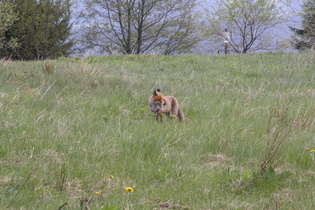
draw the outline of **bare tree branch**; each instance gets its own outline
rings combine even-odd
[[[224,37],[223,33],[224,29],[228,29],[232,34],[232,38],[230,41],[228,46],[230,46],[234,52],[240,53],[240,52],[244,53],[262,50],[266,50],[270,49],[270,36],[269,31],[276,26],[285,21],[285,18],[277,4],[276,1],[271,0],[232,0],[234,1],[226,0],[216,0],[216,3],[212,9],[213,10],[206,10],[208,17],[208,21],[210,24],[210,33],[220,37]]]
[[[149,52],[168,53],[178,53],[177,49],[188,50],[198,41],[197,33],[193,29],[197,24],[197,16],[195,13],[196,0],[118,0],[86,0],[85,24],[88,25],[89,30],[85,30],[81,42],[90,47],[100,47],[108,53],[119,52],[126,54],[137,54]],[[103,45],[108,46],[109,41],[111,48],[101,46]],[[171,41],[176,37],[177,42]]]

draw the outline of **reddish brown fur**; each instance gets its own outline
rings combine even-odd
[[[174,116],[179,119],[179,120],[184,121],[185,119],[184,115],[181,109],[177,100],[174,96],[162,96],[162,95],[159,89],[158,90],[153,92],[153,94],[149,100],[149,104],[152,112],[157,114],[157,119],[158,121],[162,121],[162,115],[163,113],[167,115],[171,118]]]
[[[155,102],[156,101],[157,101],[161,103],[164,103],[163,98],[162,100],[163,97],[159,89],[155,91],[154,90],[153,96],[152,96]]]

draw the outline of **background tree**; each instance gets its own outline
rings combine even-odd
[[[276,26],[284,22],[284,18],[283,13],[277,5],[278,1],[272,0],[217,0],[212,9],[206,8],[206,11],[209,31],[208,32],[212,38],[212,42],[216,45],[220,44],[222,46],[225,39],[225,28],[230,32],[229,48],[238,53],[244,53],[256,51],[273,49],[275,45],[272,41],[270,30]]]
[[[9,54],[12,58],[28,60],[54,58],[61,56],[67,56],[73,43],[67,38],[69,38],[71,27],[70,22],[71,14],[70,10],[71,6],[70,0],[13,0],[13,2],[19,15],[19,19],[14,24],[12,28],[7,32],[6,37],[9,38],[15,38],[19,40],[20,44],[18,48],[13,51],[13,50],[0,51],[0,55]]]
[[[17,39],[13,38],[11,39],[7,39],[6,36],[6,32],[11,29],[11,28],[14,23],[14,22],[18,20],[18,14],[15,10],[15,5],[9,1],[4,0],[1,0],[0,3],[0,50],[1,50],[5,51],[9,49],[13,50],[18,47]]]
[[[198,40],[195,33],[197,16],[194,12],[196,0],[87,0],[85,10],[85,25],[82,42],[89,48],[99,48],[101,52],[110,53],[137,54],[149,52],[154,52],[166,54],[176,54],[188,51]]]
[[[313,0],[308,0],[303,4],[302,9],[302,28],[304,29],[300,29],[293,27],[288,27],[294,32],[293,43],[294,47],[298,50],[302,51],[313,48],[315,47],[315,1]]]

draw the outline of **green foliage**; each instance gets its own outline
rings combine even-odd
[[[295,38],[293,39],[295,48],[298,50],[302,51],[314,48],[315,38],[315,4],[313,0],[309,0],[304,2],[302,9],[303,10],[302,17],[302,29],[291,27],[290,28],[295,34]]]
[[[40,1],[32,0],[15,0],[13,2],[15,6],[15,10],[18,14],[18,19],[6,33],[6,39],[18,39],[19,47],[15,49],[6,49],[0,51],[0,56],[10,57],[14,59],[30,60],[39,59],[55,58],[69,55],[70,49],[73,43],[69,40],[70,32],[70,19],[71,11],[70,13],[71,4],[69,0],[59,0],[55,1],[49,0]]]
[[[5,34],[11,28],[14,23],[14,22],[18,20],[18,14],[15,10],[15,5],[9,1],[0,1],[0,50],[16,49],[18,46],[17,39],[15,38],[6,39]]]
[[[19,185],[18,184],[14,186],[9,188],[5,191],[6,195],[16,193],[19,189]]]
[[[276,174],[273,168],[270,166],[267,170],[266,172],[262,172],[262,178],[265,183],[268,182],[279,182],[286,179],[287,178],[293,174],[289,172],[283,172],[279,174]]]
[[[72,209],[163,209],[274,209],[314,209],[313,186],[314,178],[314,153],[315,105],[313,100],[315,87],[314,53],[293,53],[242,54],[223,56],[195,55],[172,56],[152,55],[124,55],[82,58],[65,58],[49,61],[54,68],[53,74],[42,70],[48,61],[27,62],[4,60],[0,61],[0,160],[0,206],[4,209]],[[148,100],[155,88],[161,88],[163,95],[173,95],[179,100],[187,121],[181,123],[172,120],[157,123],[148,106]],[[273,137],[282,126],[291,131],[264,172],[260,170],[266,154],[267,140]],[[284,124],[274,122],[268,131],[268,123],[275,110],[286,119]],[[127,186],[133,188],[133,192],[126,191]]]
[[[239,177],[230,177],[231,186],[235,189],[232,190],[233,193],[241,193],[255,190],[264,191],[274,192],[281,188],[284,184],[284,182],[287,178],[291,176],[292,174],[291,172],[287,171],[280,173],[276,173],[273,167],[269,166],[267,170],[266,171],[262,170],[261,170],[257,173],[254,172],[251,176],[249,171],[243,171],[239,173]]]
[[[289,178],[292,174],[292,173],[287,171],[277,174],[271,166],[265,171],[261,171],[259,175],[260,175],[253,183],[253,187],[260,188],[263,190],[273,191],[279,189],[284,185],[284,181]]]
[[[103,206],[102,205],[101,210],[118,210],[121,209],[115,206]]]

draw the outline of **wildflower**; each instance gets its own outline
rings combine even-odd
[[[310,148],[304,148],[308,151],[310,151]]]
[[[308,152],[315,152],[315,150],[311,150]]]
[[[176,115],[171,115],[172,118],[177,118]]]
[[[95,194],[99,195],[102,194],[98,191],[96,191]]]
[[[112,175],[110,175],[109,178],[112,179],[115,177]]]
[[[130,187],[126,187],[125,190],[128,192],[134,192],[134,189]]]

